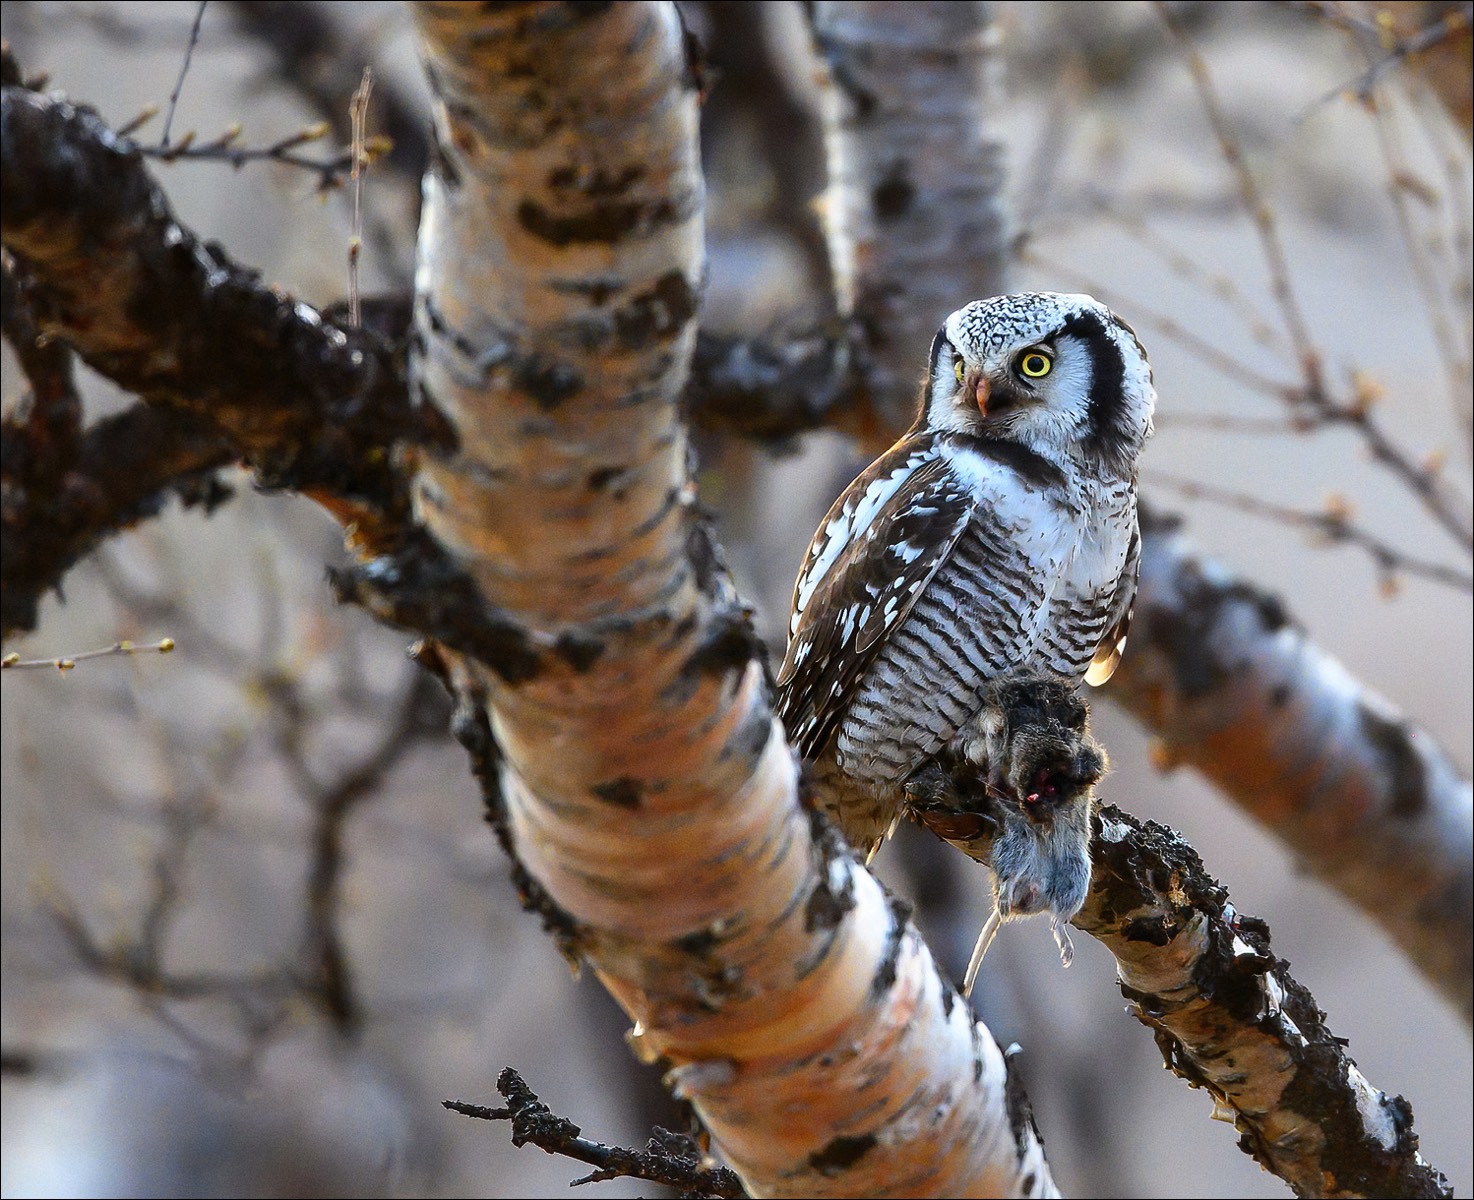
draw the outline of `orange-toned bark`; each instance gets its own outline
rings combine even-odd
[[[742,614],[696,516],[676,403],[685,380],[703,263],[696,104],[676,15],[670,4],[421,4],[416,7],[436,105],[440,165],[427,183],[417,295],[419,397],[440,409],[460,439],[456,451],[423,459],[416,489],[419,514],[534,653],[505,663],[460,658],[451,672],[488,696],[491,729],[501,749],[500,792],[511,847],[580,953],[638,1024],[641,1052],[668,1060],[673,1084],[696,1105],[720,1150],[756,1195],[1054,1195],[1032,1123],[1008,1108],[1005,1059],[934,965],[924,943],[846,848],[799,805],[796,764],[771,713],[768,689]]]

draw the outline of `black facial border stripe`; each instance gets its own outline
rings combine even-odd
[[[1085,311],[1073,314],[1061,325],[1061,334],[1075,337],[1086,345],[1091,358],[1092,375],[1087,407],[1088,433],[1084,443],[1088,449],[1101,456],[1118,456],[1129,445],[1131,438],[1124,392],[1125,382],[1125,362],[1120,348],[1107,331],[1105,320],[1097,313]]]

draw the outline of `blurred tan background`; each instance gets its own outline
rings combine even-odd
[[[416,686],[403,639],[330,600],[322,565],[342,560],[340,535],[313,506],[232,480],[238,495],[211,517],[171,511],[73,571],[20,652],[41,657],[172,635],[176,654],[84,663],[67,675],[6,672],[3,683],[3,1191],[6,1196],[210,1195],[552,1196],[582,1173],[576,1164],[511,1147],[507,1129],[443,1112],[441,1098],[496,1105],[495,1075],[507,1063],[592,1139],[641,1145],[652,1123],[680,1120],[621,1043],[623,1020],[591,980],[575,982],[534,919],[520,914],[459,747],[439,732],[444,705]],[[1363,523],[1411,555],[1468,565],[1402,485],[1369,462],[1354,434],[1204,428],[1201,418],[1281,419],[1276,404],[1213,371],[1152,318],[1163,313],[1237,361],[1286,378],[1285,361],[1257,342],[1224,294],[1272,313],[1269,276],[1182,59],[1147,4],[1000,6],[1008,74],[999,120],[1011,143],[1013,207],[1033,257],[1014,276],[1017,289],[1100,290],[1148,345],[1161,401],[1143,492],[1184,516],[1199,547],[1281,597],[1322,647],[1432,733],[1467,774],[1472,754],[1470,594],[1408,577],[1389,595],[1363,553],[1311,545],[1302,531],[1151,485],[1160,472],[1311,511],[1342,495]],[[1367,67],[1341,34],[1284,5],[1176,5],[1191,24],[1283,230],[1298,290],[1333,378],[1366,370],[1382,385],[1388,426],[1415,456],[1443,452],[1448,475],[1467,498],[1470,465],[1388,186],[1417,192],[1418,235],[1469,227],[1469,145],[1421,99],[1388,108],[1410,179],[1391,181],[1372,113],[1336,94]],[[1148,1033],[1123,1013],[1109,955],[1083,937],[1064,972],[1042,921],[1010,927],[992,951],[974,1003],[1001,1043],[1023,1046],[1022,1068],[1058,1183],[1074,1196],[1281,1196],[1286,1189],[1236,1149],[1232,1128],[1210,1121],[1211,1101],[1166,1072]],[[1145,736],[1120,711],[1100,703],[1096,726],[1115,764],[1103,798],[1184,831],[1243,911],[1260,916],[1372,1083],[1411,1100],[1424,1155],[1470,1195],[1471,1044],[1456,1019],[1369,922],[1301,874],[1288,854],[1192,776],[1156,772]],[[740,101],[751,37],[793,84],[783,103],[809,112],[812,70],[796,5],[687,5],[717,64],[706,132],[711,194],[708,326],[761,332],[787,315],[823,312],[803,205],[823,184],[820,150],[800,129],[775,148]],[[348,195],[316,196],[314,176],[274,164],[180,163],[156,168],[183,221],[313,304],[345,293]],[[750,447],[703,444],[702,486],[765,637],[777,646],[797,563],[820,514],[861,464],[842,438],[818,434],[777,459]],[[175,87],[195,4],[5,3],[4,30],[24,66],[120,126]],[[319,118],[304,92],[323,62],[283,79],[264,39],[243,29],[238,4],[209,4],[173,128],[209,139],[240,120],[243,145],[266,145]],[[921,920],[941,958],[959,973],[989,902],[983,874],[906,830],[879,860],[890,885],[922,899]],[[388,745],[387,764],[342,823],[340,920],[349,1008],[325,1002],[307,899],[323,794]],[[424,107],[405,10],[394,2],[314,5],[337,33],[325,50],[351,81],[372,61],[381,92]],[[369,175],[365,291],[406,287],[412,262],[414,182],[385,165]],[[1469,244],[1445,241],[1438,262],[1467,289]],[[112,412],[125,398],[88,374],[91,412]],[[23,386],[7,350],[3,390],[8,405]],[[656,1188],[613,1182],[603,1195],[650,1195]]]

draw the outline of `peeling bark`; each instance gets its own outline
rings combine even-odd
[[[1135,1015],[1154,1033],[1167,1066],[1192,1085],[1209,1089],[1241,1134],[1240,1147],[1302,1196],[1368,1197],[1452,1196],[1447,1180],[1420,1157],[1409,1102],[1372,1086],[1328,1027],[1310,992],[1290,976],[1287,963],[1273,954],[1267,924],[1235,910],[1225,889],[1206,872],[1198,855],[1174,832],[1106,806],[1097,817],[1091,896],[1073,923],[1101,941],[1116,956],[1121,989]]]
[[[749,628],[694,507],[680,416],[703,261],[696,105],[674,8],[655,4],[424,5],[416,8],[436,104],[437,166],[427,182],[416,314],[423,346],[415,377],[420,399],[443,413],[459,437],[455,453],[427,455],[416,486],[418,511],[493,606],[521,628],[530,656],[520,671],[487,670],[465,657],[446,665],[462,699],[462,729],[527,898],[636,1020],[639,1052],[669,1062],[672,1088],[693,1102],[720,1150],[755,1195],[1055,1194],[1033,1127],[1009,1122],[1004,1057],[938,971],[917,933],[845,847],[799,806],[796,764],[771,713],[766,676]]]

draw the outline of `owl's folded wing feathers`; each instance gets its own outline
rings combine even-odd
[[[778,709],[793,746],[806,758],[816,757],[828,743],[888,632],[899,625],[953,550],[975,509],[976,497],[929,447],[902,442],[880,459],[841,496],[816,534],[796,584],[788,649],[778,676]]]

